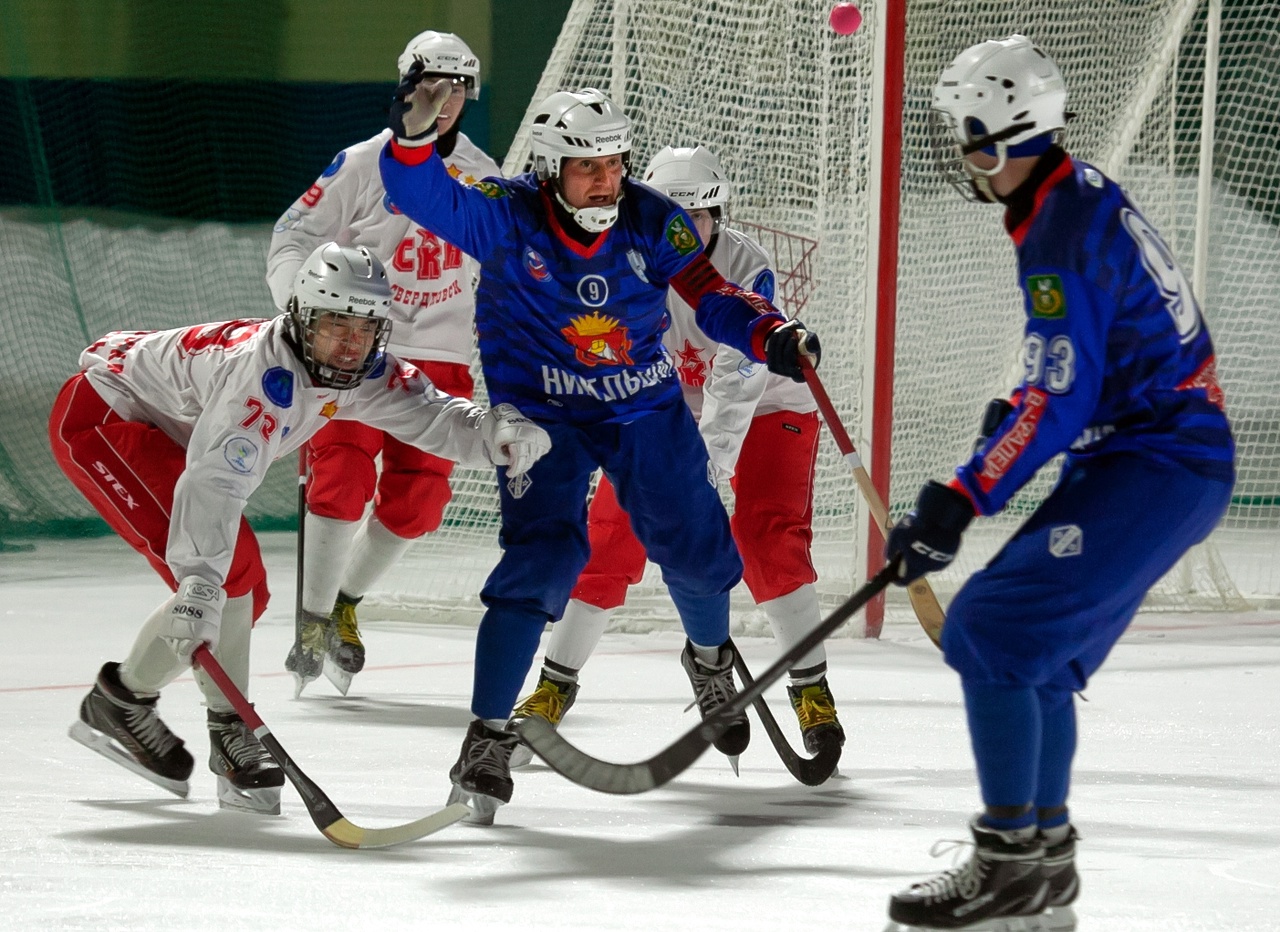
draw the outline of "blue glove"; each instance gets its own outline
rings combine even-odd
[[[801,353],[811,357],[815,370],[820,362],[821,352],[820,342],[817,333],[806,330],[802,322],[793,319],[777,327],[766,337],[765,344],[766,365],[769,371],[790,378],[797,383],[805,382],[800,360]]]
[[[974,516],[973,506],[962,493],[931,480],[922,487],[915,508],[896,524],[889,534],[886,543],[886,557],[889,562],[899,559],[899,585],[906,585],[928,573],[943,569],[951,563],[959,548],[962,534]]]

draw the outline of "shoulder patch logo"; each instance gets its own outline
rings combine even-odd
[[[332,177],[340,170],[345,160],[347,152],[344,150],[337,154],[331,163],[322,173],[321,177]]]
[[[551,277],[545,261],[538,252],[526,246],[524,253],[524,264],[526,269],[533,278],[540,282],[545,282]]]
[[[775,297],[775,279],[773,271],[769,269],[764,269],[757,276],[752,285],[750,290],[762,296],[772,303]]]
[[[1083,553],[1083,540],[1082,529],[1077,525],[1072,524],[1055,527],[1050,529],[1048,549],[1051,555],[1058,558],[1077,556]]]
[[[493,199],[500,199],[508,197],[508,192],[505,188],[498,184],[490,181],[477,181],[472,185],[473,189],[478,191],[488,198]]]
[[[1097,170],[1090,168],[1086,168],[1083,173],[1084,178],[1087,183],[1093,187],[1101,189],[1105,185],[1102,176]]]
[[[271,367],[263,374],[262,381],[263,390],[269,400],[278,407],[285,408],[292,407],[294,375],[283,367]]]
[[[388,213],[394,215],[399,215],[402,213],[392,202],[389,194],[384,194],[382,201],[382,208]]]
[[[246,475],[252,473],[259,455],[259,449],[253,441],[245,437],[234,437],[227,441],[224,447],[224,456],[229,465],[237,472]]]
[[[1065,317],[1067,311],[1064,292],[1060,277],[1054,274],[1028,276],[1026,284],[1027,292],[1030,298],[1034,317],[1046,319],[1059,319]]]
[[[677,214],[672,218],[667,227],[665,235],[667,240],[679,255],[684,256],[692,254],[700,248],[700,241],[696,235],[685,222],[683,215]]]
[[[635,275],[646,284],[650,284],[646,274],[646,264],[643,255],[637,250],[633,249],[629,249],[626,254],[630,266]]]

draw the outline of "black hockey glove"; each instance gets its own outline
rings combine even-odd
[[[436,141],[436,118],[451,94],[451,87],[448,80],[424,81],[426,66],[420,61],[415,61],[396,87],[389,111],[389,125],[399,144],[410,148],[423,146]]]
[[[962,534],[974,516],[973,506],[962,493],[931,480],[922,487],[915,508],[897,523],[889,533],[886,544],[886,555],[888,562],[900,558],[899,585],[906,585],[927,573],[943,569],[952,562],[959,548]]]
[[[987,404],[980,427],[979,435],[974,444],[973,453],[977,451],[995,432],[1014,407],[1008,400],[1001,398],[994,398]]]
[[[796,382],[805,382],[800,359],[801,354],[809,356],[816,370],[821,358],[821,347],[817,333],[806,330],[800,320],[790,320],[774,329],[767,337],[765,343],[766,364],[769,371],[790,378]]]

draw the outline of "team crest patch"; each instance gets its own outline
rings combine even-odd
[[[227,441],[224,447],[224,456],[229,465],[237,472],[248,475],[252,473],[259,454],[258,447],[249,439],[245,437],[234,437]]]
[[[332,177],[341,169],[346,157],[346,152],[345,150],[338,153],[331,163],[322,173],[322,177]]]
[[[509,477],[506,484],[507,490],[513,499],[521,499],[533,483],[526,473],[521,474]]]
[[[671,219],[666,229],[666,238],[679,255],[685,256],[695,252],[700,248],[700,241],[696,235],[685,222],[683,215],[678,214]]]
[[[775,280],[774,273],[769,269],[765,269],[758,274],[752,285],[751,290],[765,298],[770,302],[774,302],[775,292]]]
[[[629,337],[628,328],[621,326],[618,319],[601,314],[597,311],[589,315],[584,315],[570,319],[569,326],[562,328],[561,333],[574,349],[577,360],[589,366],[604,365],[634,365],[629,353],[633,341]]]
[[[1034,317],[1048,319],[1059,319],[1066,316],[1066,308],[1064,290],[1059,276],[1054,274],[1029,276],[1027,280],[1027,291],[1031,300]]]
[[[501,199],[508,197],[508,191],[502,186],[490,181],[478,181],[473,184],[472,187],[490,199]]]
[[[293,395],[293,374],[282,367],[271,367],[263,374],[262,381],[263,390],[269,400],[278,407],[285,408],[291,407]]]
[[[382,201],[382,206],[387,213],[394,215],[400,215],[401,212],[392,202],[389,194],[384,194]]]
[[[629,264],[633,272],[640,280],[646,284],[650,283],[646,273],[646,264],[643,256],[638,250],[630,249],[626,253]]]
[[[523,255],[525,268],[534,279],[540,282],[544,282],[551,278],[545,261],[536,251],[529,247],[526,247]]]
[[[1083,552],[1082,529],[1076,525],[1065,525],[1056,527],[1050,529],[1048,550],[1052,556],[1059,558],[1077,556]]]

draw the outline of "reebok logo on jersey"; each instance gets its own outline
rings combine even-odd
[[[1033,317],[1048,319],[1058,319],[1066,316],[1066,305],[1062,282],[1057,274],[1028,276],[1026,288],[1032,304]]]
[[[697,236],[686,224],[682,215],[678,214],[672,218],[667,227],[665,235],[667,240],[679,255],[684,256],[689,255],[697,251],[700,246],[700,242]]]
[[[1083,552],[1082,539],[1082,529],[1076,525],[1065,525],[1056,527],[1050,529],[1048,549],[1051,555],[1058,558],[1077,556]]]

